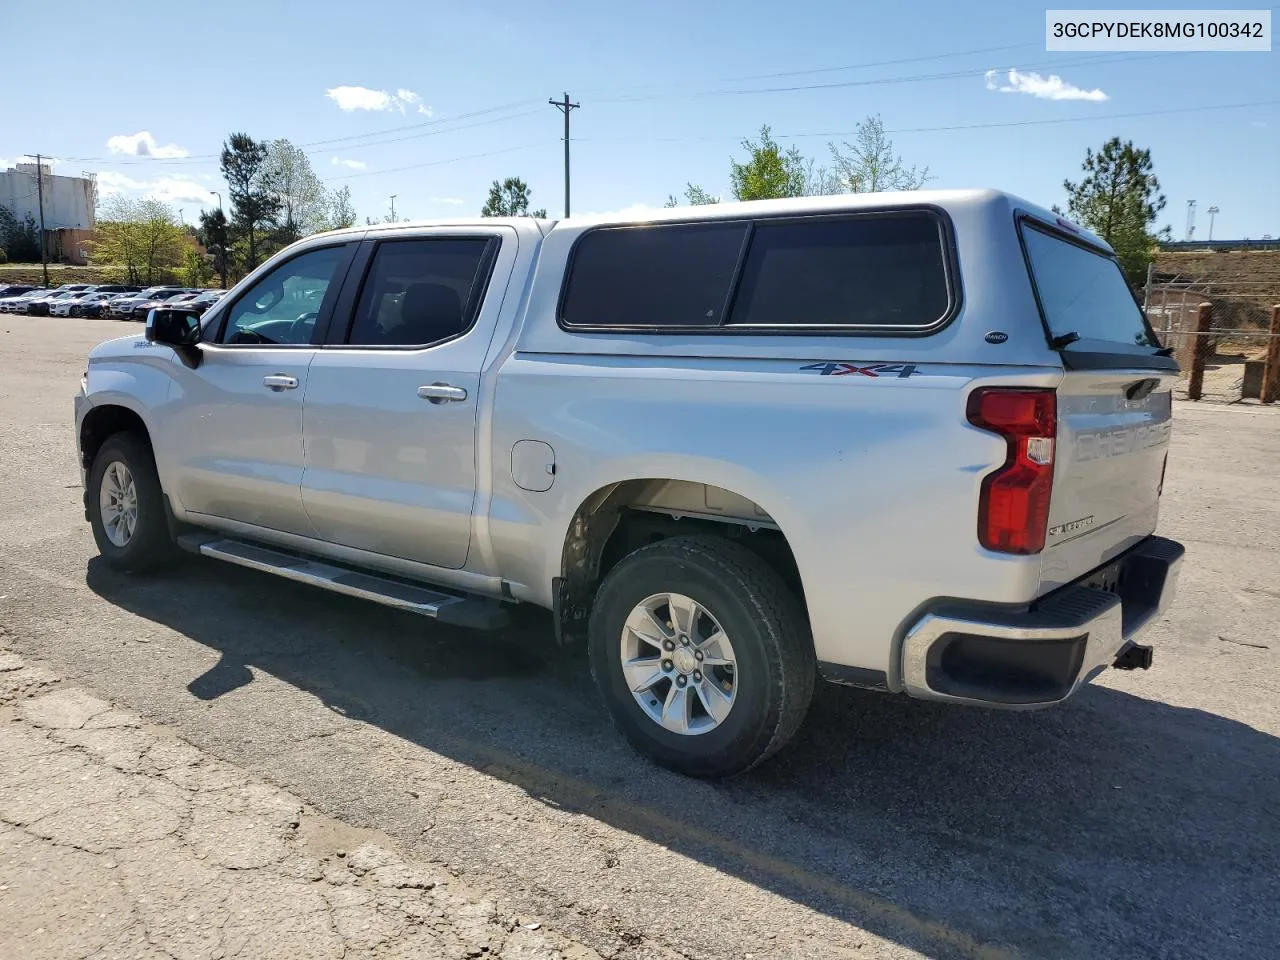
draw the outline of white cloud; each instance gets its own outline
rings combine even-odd
[[[432,114],[432,109],[428,106],[422,103],[421,98],[418,94],[408,89],[401,88],[396,90],[395,99],[399,102],[401,113],[405,112],[405,107],[410,107],[416,110],[417,113],[429,116]]]
[[[372,111],[398,110],[403,114],[409,109],[428,116],[432,114],[431,108],[423,104],[420,95],[411,90],[399,87],[394,94],[384,90],[377,90],[360,86],[342,85],[325,90],[325,95],[334,101],[342,111],[351,112],[359,110]]]
[[[354,159],[344,159],[335,156],[331,158],[331,164],[342,166],[355,170],[364,170],[367,166],[366,162]]]
[[[102,171],[97,176],[99,194],[104,197],[116,194],[129,194],[149,197],[168,203],[186,202],[212,206],[216,201],[208,189],[195,179],[182,175],[164,176],[150,180],[141,180],[113,171]]]
[[[1004,93],[1020,93],[1043,99],[1056,100],[1071,100],[1104,101],[1108,99],[1107,94],[1100,89],[1086,90],[1071,84],[1056,75],[1051,75],[1046,78],[1035,72],[1024,73],[1011,68],[1007,73],[1007,83],[1001,85],[996,81],[1000,74],[998,70],[988,70],[985,76],[987,89]]]
[[[150,132],[144,130],[132,135],[118,135],[110,137],[106,144],[109,151],[113,153],[164,159],[188,157],[189,150],[175,144],[160,145]]]
[[[463,205],[465,201],[461,198],[453,197],[429,197],[430,202],[449,205]]]
[[[1250,121],[1250,125],[1255,128],[1264,129],[1267,127],[1267,122],[1259,120]]]

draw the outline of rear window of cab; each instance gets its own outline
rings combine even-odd
[[[583,234],[574,246],[560,304],[560,324],[569,330],[643,330],[655,332],[829,332],[834,329],[900,334],[927,332],[946,324],[957,304],[948,222],[933,209],[910,209],[834,216],[660,224],[596,228]]]

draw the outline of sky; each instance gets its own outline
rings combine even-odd
[[[227,194],[215,158],[227,134],[238,131],[302,145],[328,188],[349,186],[359,215],[380,218],[394,205],[398,218],[444,218],[478,214],[493,180],[518,175],[531,186],[533,206],[563,213],[563,118],[547,99],[571,96],[572,211],[577,214],[657,206],[692,181],[719,195],[729,193],[729,160],[766,123],[783,146],[794,146],[819,162],[868,115],[879,114],[906,163],[929,167],[931,187],[997,187],[1045,205],[1064,202],[1063,179],[1077,179],[1085,151],[1116,135],[1149,149],[1168,204],[1159,219],[1183,239],[1189,199],[1198,201],[1196,239],[1208,236],[1208,208],[1216,205],[1215,239],[1280,236],[1280,48],[1270,53],[1151,53],[1045,52],[1044,7],[1023,3],[960,4],[933,0],[878,5],[792,0],[601,2],[428,2],[312,0],[305,5],[227,0],[214,6],[130,0],[108,4],[67,0],[59,11],[83,39],[10,79],[23,95],[7,98],[0,123],[0,163],[8,165],[35,151],[57,158],[56,174],[97,173],[100,194],[152,195],[171,203],[188,223]],[[50,39],[47,8],[25,3],[6,12],[9,36]]]

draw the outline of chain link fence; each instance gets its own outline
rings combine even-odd
[[[1273,281],[1234,279],[1229,283],[1194,277],[1155,278],[1149,275],[1143,307],[1163,346],[1170,348],[1181,369],[1181,388],[1175,395],[1187,398],[1192,389],[1198,359],[1202,369],[1199,399],[1231,403],[1247,399],[1261,399],[1268,353],[1280,332],[1271,321],[1272,305],[1280,300],[1280,290]],[[1203,305],[1208,306],[1208,316],[1201,321]]]

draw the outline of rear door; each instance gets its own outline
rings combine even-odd
[[[1020,222],[1022,241],[1048,335],[1062,358],[1065,373],[1057,395],[1058,423],[1056,463],[1041,580],[1042,593],[1073,580],[1102,565],[1155,531],[1170,435],[1172,389],[1177,380],[1177,365],[1159,351],[1159,344],[1130,291],[1115,259],[1104,251],[1049,226],[1027,219]]]
[[[462,568],[468,555],[476,477],[476,436],[480,379],[515,258],[518,235],[510,228],[448,228],[404,238],[369,240],[357,264],[368,264],[347,321],[335,317],[330,342],[311,363],[304,405],[305,467],[302,478],[302,502],[321,539],[382,555],[448,568]]]

